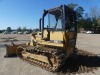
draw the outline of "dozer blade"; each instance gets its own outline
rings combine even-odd
[[[9,57],[13,57],[17,56],[16,51],[17,47],[22,45],[26,45],[24,44],[19,44],[15,45],[12,41],[11,44],[12,45],[6,45],[8,44],[5,45],[6,49],[6,55],[4,56],[5,58]]]

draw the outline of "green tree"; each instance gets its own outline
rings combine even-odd
[[[76,23],[78,23],[77,28],[79,32],[80,28],[84,28],[85,21],[82,17],[82,19],[79,19],[81,20]]]
[[[67,4],[67,6],[77,12],[76,13],[77,20],[81,19],[83,15],[84,10],[83,7],[79,6],[77,5],[79,4],[70,3],[72,4]]]
[[[79,7],[75,10],[76,12],[77,20],[79,20],[83,17],[83,13],[84,11],[83,7]]]
[[[29,32],[30,33],[32,33],[32,29],[30,27]]]
[[[24,26],[22,30],[23,32],[27,30],[26,27],[25,28]]]
[[[37,28],[36,27],[35,32],[38,32],[40,30]]]
[[[100,16],[97,20],[98,27],[100,27]]]
[[[85,28],[87,30],[91,30],[93,27],[92,23],[94,22],[90,19],[92,18],[89,18],[85,19],[84,29]]]
[[[11,27],[7,27],[6,31],[7,30],[9,32],[11,32]]]
[[[72,4],[67,4],[68,7],[75,11],[76,11],[76,17],[78,29],[77,27],[78,31],[81,27],[82,29],[83,21],[82,23],[83,19],[83,13],[84,11],[83,7],[79,6],[77,5],[79,4],[70,3]]]
[[[99,18],[100,14],[100,12],[99,14],[100,10],[96,7],[91,7],[90,10],[90,15],[93,22],[93,24],[92,24],[94,28],[94,32],[98,31],[97,30],[97,26],[98,28],[100,25],[100,16]],[[99,29],[99,31],[100,31],[100,30]]]
[[[68,7],[74,10],[76,6],[79,6],[76,4],[70,3],[72,4],[67,4]]]
[[[17,30],[17,32],[21,32],[22,31],[21,27],[18,27]]]

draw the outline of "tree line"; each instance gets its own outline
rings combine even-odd
[[[23,32],[28,31],[30,33],[34,31],[39,31],[39,29],[38,28],[34,29],[29,28],[31,29],[27,29],[26,27],[21,28],[21,27],[16,28],[18,29],[12,29],[11,27],[7,27],[7,29],[2,31],[13,32],[11,31]]]
[[[79,32],[82,27],[85,31],[88,30],[94,31],[94,33],[100,33],[100,15],[99,11],[100,13],[100,8],[94,7],[92,7],[90,8],[88,13],[84,13],[85,9],[77,4],[70,3],[72,4],[67,4],[67,6],[75,11],[76,11],[77,24],[78,30]]]
[[[20,28],[22,27],[19,27],[15,30],[18,32],[30,31],[28,30],[32,31],[32,29],[27,29],[26,27]],[[10,32],[13,31],[14,31],[11,27],[7,27],[6,31]]]

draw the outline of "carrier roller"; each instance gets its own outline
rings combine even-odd
[[[63,54],[62,50],[60,50],[53,48],[49,48],[44,46],[40,46],[40,45],[32,47],[30,46],[22,45],[24,46],[21,46],[17,47],[17,55],[22,59],[27,61],[33,65],[40,67],[49,71],[56,71],[64,64],[66,60],[66,56]]]

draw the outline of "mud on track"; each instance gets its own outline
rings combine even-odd
[[[77,50],[77,54],[73,57],[69,58],[66,62],[60,69],[57,73],[57,75],[67,75],[65,74],[71,75],[79,73],[77,74],[79,74],[87,72],[87,73],[90,72],[95,73],[93,71],[98,69],[100,66],[100,57],[95,54],[85,51],[81,50]]]

